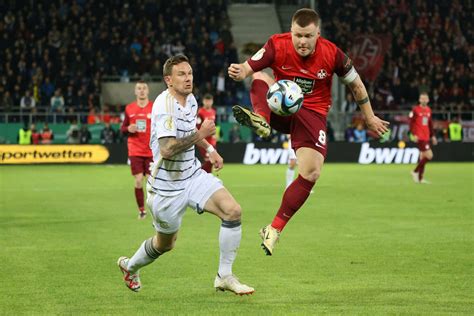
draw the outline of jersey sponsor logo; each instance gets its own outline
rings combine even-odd
[[[318,79],[325,79],[327,76],[328,75],[326,70],[324,69],[322,69],[318,71],[316,75],[317,75]]]
[[[146,125],[146,120],[138,119],[137,121],[136,119],[137,132],[144,133],[142,132],[146,132],[146,128],[147,124]]]
[[[324,149],[325,147],[317,142],[315,143],[316,147],[318,147]]]
[[[265,50],[266,49],[262,48],[250,58],[252,59],[250,60],[256,61],[260,60],[263,56],[265,52]]]
[[[284,65],[280,68],[283,70],[288,70],[293,68],[294,67],[288,66],[284,66]]]
[[[306,78],[300,77],[295,77],[293,81],[299,85],[302,90],[302,91],[304,94],[308,94],[312,92],[313,91],[314,81],[314,80]]]
[[[419,150],[416,148],[371,148],[369,143],[363,143],[360,152],[358,160],[359,164],[370,164],[375,162],[377,164],[410,164],[417,163],[419,156]]]

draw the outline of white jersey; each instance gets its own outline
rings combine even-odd
[[[189,180],[200,170],[201,164],[195,155],[195,145],[182,152],[168,159],[161,158],[158,139],[165,137],[174,137],[178,139],[188,136],[196,131],[196,121],[198,106],[196,99],[192,94],[188,95],[185,106],[180,105],[176,99],[170,94],[168,90],[164,90],[156,99],[153,105],[151,121],[151,127],[150,144],[153,154],[154,162],[151,167],[151,175],[148,179],[148,190],[161,195],[170,196],[178,195],[184,191]]]

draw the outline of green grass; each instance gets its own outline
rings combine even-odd
[[[122,283],[115,260],[122,255],[132,255],[141,242],[154,233],[150,219],[137,221],[132,180],[128,166],[4,166],[0,168],[0,266],[3,281],[0,290],[0,314],[164,314],[252,314],[427,314],[474,314],[473,198],[474,164],[448,164],[432,163],[427,166],[427,177],[433,185],[417,185],[411,182],[410,166],[395,165],[387,166],[344,164],[327,164],[315,191],[286,228],[272,258],[264,256],[257,233],[259,228],[271,221],[280,203],[286,166],[251,166],[227,165],[219,176],[243,207],[243,239],[233,271],[243,280],[257,289],[253,296],[241,297],[228,293],[215,292],[212,286],[218,263],[218,219],[209,214],[199,216],[190,210],[186,215],[175,249],[141,271],[143,287],[140,293],[130,292]]]

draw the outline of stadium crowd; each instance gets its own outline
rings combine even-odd
[[[0,111],[8,112],[20,105],[23,112],[35,112],[42,109],[49,113],[89,112],[92,108],[100,110],[100,82],[105,75],[126,78],[130,76],[160,77],[162,73],[162,63],[171,55],[185,53],[189,56],[194,70],[197,94],[213,93],[218,104],[232,104],[236,85],[233,81],[225,79],[226,64],[237,61],[237,54],[229,28],[226,1],[154,1],[140,0],[132,2],[114,1],[101,2],[93,1],[70,1],[58,0],[45,2],[0,2],[0,11],[4,13],[0,22]]]
[[[354,46],[354,39],[357,34],[380,34],[391,37],[391,46],[386,53],[382,71],[375,81],[369,84],[372,103],[378,110],[388,110],[407,109],[416,103],[420,92],[428,92],[431,97],[431,105],[434,111],[474,111],[474,93],[472,68],[474,59],[472,45],[474,38],[472,14],[472,1],[421,1],[391,0],[387,1],[363,0],[349,1],[333,0],[318,2],[318,8],[322,16],[332,17],[323,21],[324,36],[333,41],[342,49],[350,53]]]
[[[132,77],[161,78],[163,62],[170,56],[179,53],[187,54],[194,70],[195,94],[199,97],[207,93],[212,93],[216,105],[235,105],[245,93],[243,85],[227,78],[226,73],[227,65],[238,60],[237,51],[233,42],[227,10],[227,1],[211,0],[194,1],[184,0],[170,2],[143,0],[128,2],[113,0],[105,2],[77,0],[73,1],[55,0],[46,2],[0,2],[0,113],[43,114],[32,121],[52,121],[50,114],[56,114],[54,122],[76,124],[121,123],[125,104],[103,104],[100,99],[100,84],[105,76],[124,79]],[[430,105],[435,112],[441,111],[455,113],[474,110],[473,66],[473,50],[472,3],[468,1],[374,1],[350,1],[333,0],[317,2],[322,17],[332,17],[322,21],[323,35],[350,54],[357,34],[379,34],[390,38],[390,45],[379,75],[374,82],[366,81],[374,108],[378,110],[407,110],[416,103],[420,92],[429,92],[431,99]],[[355,113],[346,132],[348,141],[363,140],[371,135],[364,136],[364,126],[358,126],[357,104],[349,93],[342,105],[342,112]],[[22,122],[25,117],[10,115],[9,122]],[[220,118],[227,122],[228,113],[221,110]],[[353,136],[358,129],[361,137]]]

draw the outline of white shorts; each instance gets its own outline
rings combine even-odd
[[[222,181],[216,177],[200,169],[193,178],[189,179],[185,190],[181,193],[175,196],[164,196],[157,194],[149,194],[147,198],[147,203],[152,211],[154,228],[159,232],[167,234],[171,234],[179,230],[185,212],[188,206],[194,209],[199,213],[203,212],[204,206],[212,194],[223,187]]]

